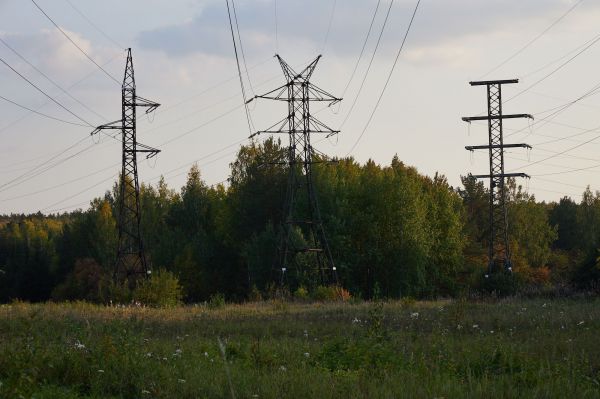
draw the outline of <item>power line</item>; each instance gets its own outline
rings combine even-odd
[[[96,171],[74,179],[56,185],[25,194],[24,194],[9,198],[5,198],[0,201],[10,201],[23,198],[32,196],[53,190],[57,188],[60,188],[75,182],[86,179],[90,177],[110,169],[117,167],[119,164],[117,163]]]
[[[99,186],[107,181],[118,177],[118,175],[112,175],[107,178],[74,194],[52,204],[46,207],[41,209],[40,211],[44,211],[50,208],[60,204],[73,198],[98,186]]]
[[[75,42],[71,38],[52,18],[37,4],[35,0],[31,0],[32,2],[44,15],[63,35],[90,61],[95,65],[108,77],[114,81],[120,85],[122,84],[99,64],[95,61]]]
[[[230,0],[232,1],[232,5],[238,40],[240,44],[240,48],[243,62],[250,89],[251,89],[252,95],[254,96],[255,94],[249,74],[249,70],[247,65],[246,60],[245,54],[241,37],[240,32],[237,15],[235,4],[235,0]]]
[[[537,146],[549,144],[561,141],[568,140],[574,137],[580,136],[591,132],[596,132],[599,128],[600,130],[600,126],[595,128],[585,130],[575,134],[568,136],[556,138],[555,139],[539,143],[534,143],[533,146],[537,147]]]
[[[536,69],[525,74],[520,76],[521,79],[524,79],[532,75],[534,75],[564,59],[568,57],[572,54],[587,46],[590,43],[596,39],[600,35],[596,35],[592,38],[581,45],[570,51],[560,57],[553,60]]]
[[[2,132],[11,127],[24,120],[28,118],[31,114],[27,114],[0,128],[0,132]],[[90,77],[94,75],[95,71],[95,70],[80,79],[68,87],[67,88],[67,89],[71,89],[76,86]],[[115,60],[118,56],[118,55],[110,59],[110,60],[103,64],[105,66],[109,64]],[[36,108],[39,110],[40,109],[49,103],[49,101]]]
[[[550,111],[554,111],[548,115],[541,119],[538,119],[531,125],[528,127],[530,128],[540,123],[545,122],[545,124],[535,128],[538,129],[542,127],[553,119],[558,115],[566,110],[571,107],[578,102],[597,93],[600,88],[600,83],[598,83],[585,93],[574,100],[553,108],[549,110],[536,113],[535,115],[546,113]],[[525,130],[527,128],[523,128],[515,131],[507,135],[507,137],[517,134]]]
[[[510,101],[520,96],[530,90],[550,77],[559,71],[575,59],[594,45],[600,40],[600,36],[599,36],[585,47],[573,56],[546,75],[516,94],[505,101],[506,102]]]
[[[76,102],[90,112],[102,119],[107,119],[99,114],[97,112],[90,108],[72,95],[55,81],[37,67],[34,65],[16,50],[0,37],[0,42],[1,42],[22,60],[47,80],[70,98]]]
[[[246,115],[246,117],[250,134],[252,134],[254,129],[251,119],[250,113],[247,102],[248,102],[243,81],[239,58],[232,20],[230,8],[229,4],[229,0],[225,0],[226,2],[227,9],[231,33],[238,72],[241,88],[243,99],[243,103]]]
[[[238,79],[238,74],[236,74],[228,78],[217,83],[204,89],[199,92],[176,103],[168,105],[162,109],[159,108],[156,113],[161,115],[170,110],[177,107],[182,104],[192,100],[205,94],[228,83],[233,80]],[[248,69],[251,70],[263,65],[268,62],[271,61],[272,57],[268,57],[262,61],[249,67]],[[259,86],[278,77],[278,76],[272,78],[265,82],[259,84]]]
[[[545,173],[541,174],[533,175],[533,177],[548,176],[550,176],[559,175],[572,173],[582,171],[593,169],[600,167],[600,164],[596,164],[588,167],[577,168],[559,172]]]
[[[545,158],[541,160],[535,161],[525,165],[518,167],[521,169],[532,166],[556,157],[560,155],[562,155],[575,149],[582,147],[582,146],[587,144],[600,138],[600,135],[598,135],[589,140],[583,142],[575,146],[569,148],[563,151],[557,153],[551,156]]]
[[[333,0],[333,3],[331,11],[329,18],[328,25],[327,29],[321,52],[323,52],[324,51],[327,44],[332,26],[337,4],[337,0]]]
[[[79,203],[56,209],[54,209],[47,212],[50,214],[61,211],[78,207],[85,205],[90,203],[90,201],[86,201]]]
[[[113,174],[112,176],[82,190],[75,194],[69,196],[46,207],[41,210],[44,211],[54,206],[58,205],[71,199],[102,184],[107,181],[118,176]],[[185,167],[198,162],[209,157],[241,143],[248,140],[244,139],[239,141],[214,152],[213,152],[186,164],[178,168],[172,170],[166,173],[167,174]],[[84,205],[90,201],[88,201],[72,205],[57,209],[50,210],[50,213],[79,206]],[[217,161],[223,158],[223,156],[200,165],[203,166]],[[157,180],[165,175],[161,175],[156,177],[148,180],[150,181]]]
[[[378,0],[371,21],[358,58],[351,75],[342,93],[341,97],[344,98],[347,91],[355,75],[363,55],[374,24],[379,7],[381,3],[381,0]]]
[[[244,105],[239,105],[219,115],[206,122],[203,123],[175,137],[164,142],[160,145],[161,147],[169,144],[185,136],[190,134],[195,131],[212,123],[232,113],[242,107]]]
[[[390,13],[392,7],[394,3],[394,0],[392,0],[389,5],[379,36],[374,49],[369,63],[364,75],[360,86],[356,96],[346,116],[342,122],[340,126],[340,131],[352,114],[352,112],[357,103],[357,102],[364,87],[366,80],[371,68],[374,59],[382,38]]]
[[[5,190],[3,188],[10,185],[15,182],[19,181],[19,184],[23,182],[21,179],[33,173],[39,169],[43,166],[57,158],[80,144],[84,141],[88,139],[88,137],[79,140],[65,149],[60,152],[44,162],[38,165],[31,169],[27,172],[5,183],[0,185],[0,192]]]
[[[557,19],[553,22],[545,29],[539,34],[503,61],[480,78],[477,80],[480,80],[496,71],[516,57],[546,34],[549,31],[560,22],[568,15],[578,6],[582,3],[583,0],[579,0]]]
[[[408,35],[411,29],[417,12],[420,4],[421,0],[418,0],[415,7],[411,17],[410,21],[395,59],[387,78],[383,88],[366,124],[365,125],[361,133],[349,151],[346,156],[348,156],[356,147],[364,135],[370,124],[380,104],[383,97],[388,86],[398,61],[401,54],[405,45]]]
[[[10,65],[4,59],[0,58],[0,62],[4,64],[24,80],[49,99],[56,104],[78,119],[86,124],[91,127],[93,127],[93,125],[70,110],[37,86],[27,78]]]
[[[198,109],[196,109],[192,112],[184,115],[171,121],[165,123],[148,130],[146,132],[151,132],[162,128],[179,122],[193,116],[197,116],[201,112],[227,102],[236,98],[239,94],[234,95],[226,98],[216,102],[213,102],[206,106]],[[222,115],[193,129],[194,130],[200,127],[202,127],[211,122],[217,120],[235,110],[239,109],[241,105],[236,107]],[[274,76],[259,83],[258,87],[262,86],[278,78],[278,76]],[[186,133],[182,134],[185,135]]]
[[[278,13],[277,0],[274,0],[274,6],[275,22],[275,26],[276,52],[277,54],[279,51],[279,47],[278,28]]]
[[[180,173],[174,175],[168,176],[169,174],[173,172],[187,167],[191,165],[195,164],[200,160],[205,159],[217,153],[222,151],[223,149],[218,151],[202,157],[194,161],[189,162],[184,165],[159,176],[157,176],[149,180],[150,181],[156,180],[167,176],[171,179],[182,175],[188,173],[188,171],[184,171]],[[219,157],[207,162],[198,166],[205,166],[213,163],[235,154],[238,150],[226,153]],[[229,148],[242,142],[247,139],[244,139],[239,142],[233,144],[225,148]]]
[[[14,105],[21,108],[26,110],[43,117],[64,123],[72,125],[84,127],[88,127],[88,125],[83,124],[62,119],[58,118],[39,112],[28,107],[15,102],[5,97],[1,96],[0,95],[0,99],[1,99]]]
[[[69,0],[65,0],[72,8],[96,30],[109,41],[114,44],[117,48],[121,49],[125,49],[125,47],[120,44],[106,33],[106,32],[101,29],[89,18],[79,9]]]
[[[60,159],[49,165],[48,164],[82,143],[84,141],[88,139],[88,137],[84,137],[40,164],[37,165],[31,169],[15,178],[1,185],[0,186],[0,192],[2,192],[11,189],[36,177],[84,153],[94,147],[96,144],[92,144],[75,153],[70,155],[65,158]],[[107,135],[107,136],[116,140],[114,136]]]

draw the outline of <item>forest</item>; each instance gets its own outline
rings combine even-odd
[[[600,274],[598,254],[600,235],[600,193],[585,190],[579,203],[567,197],[551,203],[539,202],[509,179],[508,212],[514,274],[502,280],[484,279],[487,267],[488,195],[487,182],[464,176],[461,187],[451,187],[443,175],[425,176],[395,157],[388,166],[370,161],[361,165],[351,157],[315,165],[313,173],[325,229],[335,262],[341,286],[355,298],[441,298],[493,291],[520,292],[597,290]],[[227,185],[208,186],[195,165],[189,172],[186,184],[178,191],[161,180],[156,186],[141,185],[142,233],[148,259],[154,271],[174,276],[186,303],[199,303],[219,295],[229,301],[243,301],[259,297],[267,298],[272,293],[274,281],[272,270],[277,252],[277,240],[281,225],[287,178],[287,166],[267,161],[284,157],[286,148],[280,141],[270,139],[242,146],[232,164]],[[103,303],[113,299],[106,292],[112,278],[117,241],[116,212],[117,183],[103,197],[94,199],[88,209],[59,214],[4,215],[0,219],[0,301],[84,300]],[[296,282],[294,289],[316,290],[311,279]],[[303,240],[303,231],[297,231],[297,239]]]

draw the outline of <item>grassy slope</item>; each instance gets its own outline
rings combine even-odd
[[[107,308],[84,304],[0,305],[0,398],[73,398],[169,398],[232,397],[226,371],[231,374],[231,384],[237,398],[328,397],[405,398],[566,398],[600,398],[600,300],[508,300],[493,303],[447,302],[420,302],[416,303],[301,305],[278,303],[252,304],[211,309],[195,307],[159,310],[139,308]],[[226,346],[227,370],[218,343],[219,336]]]

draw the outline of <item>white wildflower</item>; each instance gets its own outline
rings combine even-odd
[[[104,370],[100,369],[96,371],[99,373],[104,373]]]
[[[286,367],[282,365],[283,366],[280,366],[279,370],[283,372],[287,371],[287,368]]]
[[[150,391],[146,390],[142,390],[141,393],[144,394],[150,394]]]
[[[184,379],[178,379],[178,382],[184,384],[182,383],[186,383],[186,380]]]
[[[359,319],[355,317],[352,322],[352,323],[357,324],[355,323],[360,323],[360,320]]]
[[[305,351],[304,355],[306,358],[310,357],[310,353],[306,352]]]
[[[477,324],[473,324],[472,328],[475,329],[479,328],[479,325]]]
[[[75,348],[79,350],[83,350],[86,349],[86,346],[79,341],[77,341],[74,345]]]
[[[579,326],[584,324],[585,322],[584,321],[580,321],[577,325]]]
[[[207,352],[204,352],[204,356],[207,357],[209,356]]]
[[[413,319],[417,319],[419,318],[419,314],[418,312],[415,312],[411,313],[410,317]]]

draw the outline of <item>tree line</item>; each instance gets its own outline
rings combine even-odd
[[[356,297],[409,297],[423,298],[458,295],[486,289],[488,222],[488,191],[483,182],[463,176],[461,187],[451,187],[443,175],[425,176],[394,157],[389,165],[379,165],[372,161],[361,164],[350,158],[314,165],[314,178],[324,224],[341,285]],[[286,149],[279,140],[270,139],[241,147],[231,167],[228,185],[207,186],[196,165],[190,169],[186,184],[179,190],[168,187],[163,178],[156,186],[141,185],[142,234],[149,261],[155,270],[162,269],[177,276],[186,302],[202,302],[217,294],[239,301],[258,295],[269,295],[274,281],[272,270],[275,263],[287,181],[286,165],[269,161],[285,159]],[[59,214],[8,215],[0,217],[0,301],[19,299],[31,301],[76,300],[107,301],[101,291],[110,282],[114,265],[117,241],[116,219],[118,190],[116,185],[102,197],[94,199],[88,209]],[[597,259],[600,246],[600,193],[585,190],[579,203],[567,197],[552,203],[539,202],[509,179],[508,199],[510,235],[514,274],[510,279],[514,289],[556,287],[587,289],[596,287],[600,276],[600,264]],[[308,280],[303,289],[315,289]],[[296,233],[302,239],[303,231]]]

